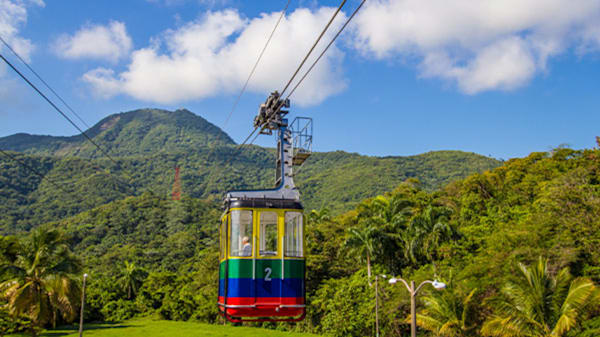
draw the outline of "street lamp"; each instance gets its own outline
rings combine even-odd
[[[81,304],[80,316],[79,333],[79,337],[82,337],[83,331],[83,318],[84,310],[85,298],[86,280],[88,276],[88,274],[84,272],[83,277],[82,293]]]
[[[378,298],[378,277],[388,278],[387,277],[387,276],[383,274],[381,275],[376,275],[375,278],[375,288],[376,306],[375,310],[376,318],[376,337],[379,337],[379,326],[378,307],[379,303]]]
[[[391,278],[389,281],[390,284],[394,284],[400,281],[405,285],[411,296],[411,337],[416,337],[416,302],[415,298],[420,289],[426,284],[430,284],[437,290],[442,290],[446,288],[446,284],[442,282],[436,280],[432,281],[428,280],[422,282],[416,289],[414,281],[411,281],[409,286],[408,282],[401,278]]]

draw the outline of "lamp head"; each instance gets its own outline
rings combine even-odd
[[[83,276],[85,278],[87,278],[89,275],[86,273],[84,273]]]
[[[393,284],[397,283],[398,280],[397,279],[392,277],[393,278],[390,278],[388,282],[391,284]]]
[[[442,290],[446,288],[447,287],[445,283],[444,283],[436,280],[432,282],[432,286],[437,290]]]

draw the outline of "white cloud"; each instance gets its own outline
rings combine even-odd
[[[91,84],[96,90],[96,94],[104,98],[108,98],[117,94],[120,90],[120,82],[114,78],[114,71],[110,69],[102,68],[97,68],[83,75],[83,80]]]
[[[20,29],[27,23],[28,11],[32,6],[38,6],[43,7],[44,3],[40,0],[0,0],[0,36],[25,60],[30,62],[31,55],[35,49],[35,45],[29,40],[20,36]],[[25,91],[23,82],[17,76],[6,76],[9,69],[5,63],[0,61],[0,114],[8,114],[15,111],[25,112],[26,111],[31,111],[32,104],[36,104],[26,97],[28,96],[23,94]],[[3,43],[0,42],[0,52],[8,58],[10,53]]]
[[[473,94],[487,90],[510,90],[524,85],[540,71],[546,71],[547,58],[560,54],[573,47],[580,51],[597,51],[600,46],[600,0],[458,0],[372,0],[367,3],[355,23],[355,47],[365,55],[378,59],[408,59],[417,61],[422,77],[438,77],[455,82],[462,92]]]
[[[99,25],[88,25],[82,28],[73,35],[63,35],[57,39],[53,48],[58,56],[69,59],[80,59],[84,58],[106,60],[114,62],[127,56],[131,50],[132,46],[132,41],[128,34],[124,23],[116,21],[112,21],[107,26]]]
[[[44,2],[40,0],[31,1],[17,0],[0,0],[0,35],[5,39],[7,43],[11,45],[15,51],[21,55],[24,59],[28,61],[30,60],[30,56],[34,49],[33,43],[29,40],[19,36],[19,28],[27,22],[27,8],[31,5],[44,6]],[[0,51],[4,50],[4,46],[0,44]]]
[[[125,71],[115,74],[106,69],[95,69],[85,74],[82,79],[90,84],[101,95],[121,93],[146,101],[162,103],[171,103],[204,98],[220,94],[237,92],[243,85],[259,53],[281,13],[263,14],[255,19],[245,19],[232,9],[207,13],[201,18],[178,29],[165,32],[148,47],[136,50],[132,53],[131,62]],[[297,9],[283,19],[248,88],[249,91],[265,94],[282,87],[290,77],[333,12],[334,8],[321,8],[316,11]],[[316,104],[345,88],[346,84],[341,71],[343,53],[334,45],[292,97],[294,102],[305,105]],[[328,41],[345,18],[341,15],[323,41]],[[321,50],[315,50],[315,58]]]
[[[510,37],[483,48],[477,52],[469,63],[463,66],[456,66],[445,53],[428,53],[421,64],[423,76],[428,77],[440,77],[455,80],[463,92],[471,94],[486,90],[495,89],[509,90],[520,86],[533,76],[536,70],[536,65],[534,55],[524,40],[517,37]]]

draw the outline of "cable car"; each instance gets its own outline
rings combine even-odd
[[[255,321],[298,321],[303,319],[306,313],[305,290],[304,226],[305,219],[298,189],[294,185],[292,171],[293,165],[301,165],[310,154],[312,143],[312,119],[299,117],[291,124],[298,126],[289,128],[287,120],[281,117],[288,112],[281,110],[282,106],[289,107],[289,100],[282,101],[276,92],[271,94],[266,103],[262,104],[255,122],[255,129],[260,128],[259,134],[271,134],[276,130],[278,139],[276,169],[276,188],[272,189],[247,191],[233,191],[227,193],[224,202],[224,211],[219,228],[220,246],[219,291],[218,299],[219,313],[232,322]]]

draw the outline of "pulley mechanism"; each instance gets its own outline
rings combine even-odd
[[[254,127],[259,130],[259,134],[273,135],[273,131],[277,131],[277,146],[275,180],[275,188],[262,190],[252,190],[232,191],[227,193],[225,200],[227,204],[233,200],[253,198],[273,199],[300,200],[300,195],[294,183],[293,176],[293,167],[302,165],[312,152],[312,118],[298,117],[289,125],[288,119],[283,117],[290,112],[281,108],[290,108],[290,99],[281,99],[281,95],[275,90],[260,106],[258,113],[254,120]]]
[[[266,100],[265,103],[261,104],[257,115],[254,120],[254,127],[259,129],[260,134],[272,135],[273,130],[278,130],[283,126],[287,126],[286,120],[282,118],[290,111],[281,109],[290,107],[290,99],[281,99],[281,96],[278,91],[274,91]]]

